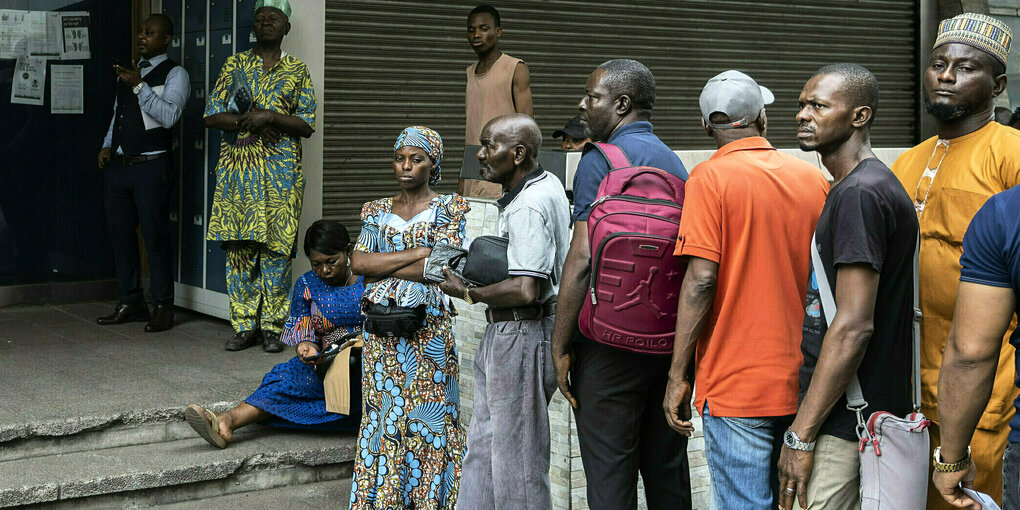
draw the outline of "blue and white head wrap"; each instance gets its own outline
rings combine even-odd
[[[411,146],[419,148],[426,152],[434,164],[430,171],[429,182],[430,186],[438,183],[441,179],[441,171],[440,164],[443,152],[443,143],[441,137],[436,131],[424,126],[412,126],[404,129],[398,137],[394,145],[394,151],[406,146]]]

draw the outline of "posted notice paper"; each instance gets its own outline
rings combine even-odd
[[[30,56],[37,57],[57,59],[61,58],[63,47],[61,12],[31,11],[29,19],[30,34],[28,47]]]
[[[68,60],[90,59],[89,30],[89,13],[84,11],[79,12],[63,12],[61,15],[61,21],[63,29],[63,53],[61,59]]]
[[[44,91],[46,72],[46,59],[41,57],[35,57],[19,56],[16,63],[11,92],[11,104],[44,105]]]
[[[29,51],[30,27],[30,11],[24,11],[4,9],[0,11],[0,59],[14,59],[22,55],[27,55]]]
[[[51,65],[51,114],[83,114],[83,65]]]

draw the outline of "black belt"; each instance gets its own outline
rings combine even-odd
[[[556,314],[556,302],[549,302],[544,304],[536,304],[522,307],[504,308],[497,309],[489,308],[485,310],[485,316],[488,323],[492,323],[508,321],[531,320],[535,320]]]
[[[123,165],[128,166],[153,160],[165,158],[168,156],[168,152],[155,153],[157,154],[130,156],[114,154],[114,160]]]

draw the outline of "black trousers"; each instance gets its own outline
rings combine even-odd
[[[624,510],[637,508],[637,477],[640,470],[649,509],[688,510],[692,508],[690,478],[687,451],[687,438],[668,427],[662,407],[671,356],[637,354],[583,339],[574,343],[575,365],[572,375],[574,393],[579,402],[579,408],[574,411],[578,431],[580,451],[585,471],[588,505],[591,510]]]
[[[109,231],[114,251],[118,292],[121,304],[136,304],[145,301],[140,284],[139,254],[136,229],[140,227],[150,267],[150,293],[157,304],[171,305],[174,299],[173,262],[169,208],[171,195],[175,188],[172,158],[164,158],[126,166],[111,159],[104,168],[104,203]]]

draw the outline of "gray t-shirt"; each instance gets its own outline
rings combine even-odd
[[[539,168],[525,176],[519,184],[497,201],[500,211],[497,229],[498,235],[509,237],[508,256],[509,276],[530,276],[540,279],[539,304],[555,300],[563,266],[570,242],[570,208],[562,183],[552,174]]]

